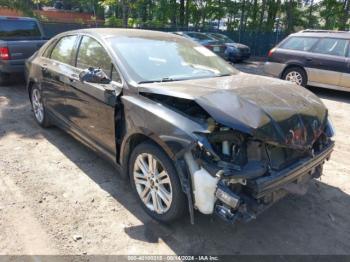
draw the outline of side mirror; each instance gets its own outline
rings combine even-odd
[[[112,81],[102,69],[95,69],[90,67],[90,68],[87,69],[83,71],[79,74],[79,78],[81,82],[95,83],[100,84],[108,84]]]

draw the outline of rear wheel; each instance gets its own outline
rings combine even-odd
[[[298,67],[289,67],[291,68],[287,68],[284,73],[282,78],[285,80],[289,81],[298,85],[303,86],[305,87],[307,83],[307,77],[306,73],[302,68]]]
[[[50,123],[49,118],[45,109],[43,101],[42,96],[41,90],[36,86],[33,86],[32,90],[31,88],[31,102],[34,115],[36,121],[40,126],[45,127],[49,127],[50,125]]]
[[[153,218],[162,222],[170,222],[182,216],[184,212],[186,203],[184,194],[181,189],[179,178],[171,160],[169,158],[158,146],[150,142],[146,142],[139,145],[133,150],[129,163],[129,173],[132,186],[135,193],[145,211]]]

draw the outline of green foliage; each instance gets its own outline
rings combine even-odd
[[[118,18],[114,16],[111,16],[105,19],[105,25],[111,27],[122,27],[122,19],[118,19]]]
[[[225,21],[229,31],[243,31],[274,32],[278,30],[291,32],[306,28],[336,29],[349,30],[349,22],[350,0],[64,0],[65,4],[81,11],[88,11],[98,18],[106,18],[105,25],[115,27],[127,27],[160,28],[171,27],[179,29],[185,28],[204,29],[216,27],[212,22]],[[0,0],[0,5],[22,10],[27,15],[33,15],[33,10],[41,4],[53,4],[54,0]]]

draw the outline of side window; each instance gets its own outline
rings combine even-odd
[[[51,55],[51,59],[53,59],[63,63],[70,64],[71,64],[73,54],[74,46],[78,36],[74,35],[75,36],[67,36],[60,39],[52,51]]]
[[[286,41],[286,42],[282,44],[281,48],[286,49],[296,50],[305,51],[309,51],[318,40],[318,38],[312,37],[291,37],[291,38]]]
[[[81,42],[77,58],[77,67],[82,69],[86,69],[90,67],[96,68],[100,68],[109,76],[111,76],[112,64],[111,59],[106,51],[101,44],[97,42],[97,41],[90,37],[84,36]]]
[[[347,43],[348,41],[344,39],[330,38],[324,38],[320,40],[320,41],[316,46],[313,51],[314,52],[322,54],[325,54],[337,56],[345,56],[347,48]]]

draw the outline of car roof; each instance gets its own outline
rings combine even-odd
[[[350,39],[350,32],[348,31],[344,31],[326,30],[304,30],[299,32],[298,32],[291,35],[292,36],[297,36],[316,37],[324,37],[341,38]]]
[[[60,35],[85,33],[101,38],[108,38],[116,36],[134,37],[153,38],[163,38],[161,39],[179,38],[183,39],[184,38],[178,35],[166,32],[156,31],[152,30],[136,29],[131,29],[111,28],[90,28],[86,29],[81,29],[70,31],[68,31]]]
[[[29,17],[25,17],[9,16],[0,16],[0,20],[15,20],[30,21],[37,21],[37,19]]]

